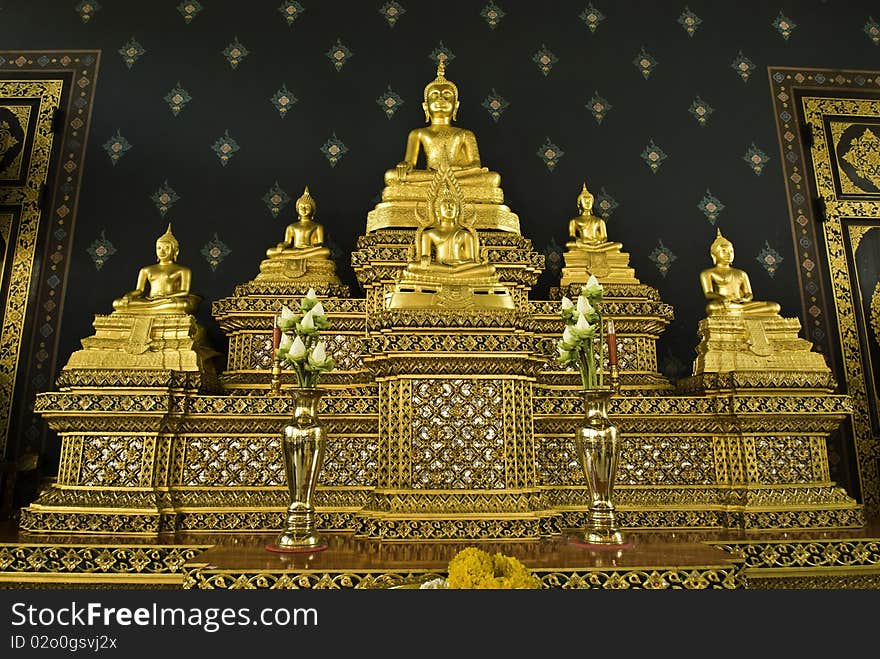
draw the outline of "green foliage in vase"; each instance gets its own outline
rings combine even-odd
[[[285,366],[293,370],[297,379],[298,386],[302,388],[316,387],[321,373],[332,370],[334,366],[334,360],[328,356],[325,342],[320,337],[320,331],[330,328],[330,322],[314,290],[310,288],[305,297],[301,300],[298,313],[283,304],[280,315],[274,320],[282,335],[275,357]]]
[[[604,288],[592,274],[575,302],[564,296],[561,301],[560,315],[565,325],[562,337],[557,343],[557,360],[561,365],[574,367],[580,374],[584,390],[603,386],[602,353],[604,344],[603,337],[603,322],[599,305],[604,295]]]

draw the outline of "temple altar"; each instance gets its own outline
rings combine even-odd
[[[154,540],[180,533],[192,538],[275,531],[281,526],[287,497],[279,431],[291,414],[292,374],[280,372],[280,391],[272,391],[273,321],[283,304],[311,289],[319,296],[333,329],[324,337],[337,367],[322,376],[322,416],[329,439],[316,497],[319,526],[347,546],[433,542],[554,543],[587,523],[588,500],[573,441],[584,414],[577,373],[556,363],[556,340],[563,332],[559,301],[577,294],[592,274],[605,286],[603,313],[617,328],[621,388],[608,409],[623,438],[617,478],[616,503],[620,526],[633,532],[715,533],[719,541],[744,532],[853,531],[866,525],[861,505],[830,479],[826,442],[852,412],[849,396],[837,393],[829,368],[799,335],[800,324],[767,306],[751,317],[711,312],[693,324],[700,334],[693,375],[673,386],[657,369],[656,342],[674,315],[657,290],[639,281],[621,242],[612,242],[591,212],[593,198],[584,184],[561,277],[546,301],[529,296],[544,268],[544,258],[520,231],[519,217],[505,205],[499,178],[480,164],[473,133],[447,135],[458,104],[457,90],[441,70],[425,90],[425,112],[436,132],[409,136],[429,154],[424,179],[414,173],[418,150],[410,143],[404,162],[387,172],[382,200],[369,215],[350,260],[364,296],[355,296],[339,279],[314,217],[317,204],[306,189],[296,210],[307,232],[289,228],[282,243],[269,248],[256,276],[212,304],[212,315],[230,341],[225,369],[212,367],[215,356],[187,315],[163,314],[132,322],[121,309],[95,320],[95,332],[62,370],[56,390],[38,395],[36,409],[62,440],[62,459],[57,481],[22,512],[20,529],[33,537],[93,533]],[[463,161],[443,157],[443,139],[465,140]],[[732,588],[731,564],[710,554],[706,559]],[[468,241],[464,252],[438,247],[452,234]],[[557,555],[576,564],[571,548],[556,548]],[[188,359],[158,358],[169,349]],[[422,243],[422,236],[438,226],[444,230]],[[497,293],[499,302],[485,303],[487,290]],[[212,578],[191,573],[191,585]]]

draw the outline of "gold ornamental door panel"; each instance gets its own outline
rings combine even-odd
[[[25,325],[29,317],[29,299],[41,225],[45,220],[41,209],[50,168],[53,143],[55,114],[60,105],[64,79],[19,80],[6,78],[0,81],[0,242],[3,261],[0,267],[0,299],[2,306],[0,313],[0,425],[0,457],[4,454],[8,438],[17,373],[24,342]]]
[[[837,320],[836,336],[847,392],[853,397],[853,428],[857,463],[866,507],[876,512],[880,498],[878,483],[878,458],[880,454],[880,410],[877,405],[880,386],[880,347],[876,324],[872,326],[872,299],[875,310],[880,288],[880,93],[846,97],[806,91],[799,97],[799,108],[810,136],[809,161],[812,167],[817,203],[834,314]]]

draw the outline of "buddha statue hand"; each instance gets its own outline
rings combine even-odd
[[[413,166],[410,162],[406,161],[400,161],[396,166],[397,179],[401,182],[405,182],[408,174],[413,170]]]

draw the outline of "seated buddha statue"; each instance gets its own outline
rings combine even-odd
[[[300,288],[315,288],[325,293],[324,287],[340,284],[331,255],[331,250],[324,245],[324,227],[314,219],[317,211],[316,203],[306,186],[302,195],[295,203],[297,219],[286,227],[283,241],[266,250],[266,259],[261,262],[260,271],[255,280],[257,287],[265,293],[270,292],[259,287],[266,286],[292,286]],[[271,289],[277,294],[279,290]]]
[[[584,183],[577,200],[579,215],[569,220],[568,226],[569,240],[566,244],[566,251],[563,255],[565,265],[559,285],[568,292],[572,292],[588,281],[592,274],[602,283],[629,284],[639,284],[633,268],[629,267],[629,254],[622,251],[622,243],[609,241],[605,221],[592,213],[595,198]]]
[[[459,105],[458,87],[445,77],[445,65],[442,59],[438,65],[436,78],[424,88],[422,104],[428,126],[412,129],[408,134],[403,161],[385,172],[382,200],[368,217],[368,231],[382,228],[415,226],[413,212],[415,206],[423,203],[437,171],[441,169],[450,169],[461,187],[465,202],[475,207],[476,228],[519,232],[519,218],[505,206],[500,174],[482,166],[476,136],[471,130],[455,126]],[[419,165],[423,153],[424,166]]]
[[[445,78],[445,66],[442,59],[438,66],[436,79],[425,87],[423,107],[428,126],[414,129],[408,135],[404,159],[393,169],[385,172],[385,186],[428,184],[433,180],[435,171],[443,167],[451,168],[460,186],[480,186],[491,188],[500,188],[500,175],[481,166],[476,137],[472,131],[451,125],[456,120],[459,106],[457,86]],[[416,169],[420,152],[424,152],[426,169]],[[414,190],[412,194],[420,194]]]
[[[479,242],[475,231],[460,225],[461,209],[459,202],[446,188],[433,205],[434,223],[418,232],[416,243],[416,259],[405,268],[403,277],[425,275],[442,278],[479,278],[494,277],[495,269],[490,263],[479,261]]]
[[[608,241],[605,221],[592,213],[594,197],[587,189],[585,182],[577,201],[577,206],[580,214],[569,221],[569,235],[572,240],[566,243],[566,247],[573,249],[585,249],[595,250],[600,249],[604,251],[621,250],[622,243]]]
[[[780,306],[777,302],[754,301],[751,285],[747,274],[742,270],[731,267],[734,257],[734,249],[732,243],[717,230],[717,235],[710,248],[714,266],[701,272],[700,281],[704,295],[709,301],[706,307],[706,316],[779,316]]]
[[[172,233],[170,223],[165,233],[156,240],[156,252],[158,263],[140,269],[135,289],[113,301],[113,307],[116,312],[138,315],[180,314],[194,314],[201,300],[199,296],[190,294],[191,269],[176,263],[179,252],[179,243]]]
[[[427,201],[428,214],[423,225],[416,232],[414,243],[414,258],[404,268],[394,291],[388,298],[389,309],[402,308],[451,307],[513,308],[513,300],[506,288],[501,285],[493,265],[481,259],[478,234],[466,219],[461,190],[451,169],[443,168],[435,173]]]
[[[800,337],[801,325],[799,317],[788,318],[780,316],[780,305],[775,302],[754,300],[748,274],[731,266],[734,258],[733,244],[719,230],[709,250],[715,265],[700,272],[700,284],[707,302],[706,317],[699,321],[697,333],[700,337],[693,366],[694,382],[705,388],[730,387],[730,379],[715,382],[715,373],[752,373],[749,377],[738,381],[737,387],[801,387],[814,386],[824,388],[832,386],[833,378],[823,356],[813,350],[810,342]]]
[[[316,205],[306,185],[303,195],[296,202],[297,220],[287,226],[285,232],[284,240],[273,247],[268,249],[266,254],[269,259],[283,258],[300,259],[326,259],[330,257],[330,250],[324,246],[324,231],[323,226],[315,221]]]

